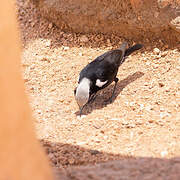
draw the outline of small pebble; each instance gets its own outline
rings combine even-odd
[[[71,158],[69,159],[68,160],[69,164],[74,164],[75,160]]]
[[[129,123],[125,121],[124,122],[123,120],[122,125],[128,125]]]
[[[111,44],[111,43],[110,39],[107,39],[107,43],[110,44]]]
[[[153,50],[154,54],[158,55],[160,52],[161,51],[157,48],[154,48]]]
[[[87,142],[78,142],[77,145],[83,145],[87,144]]]
[[[160,153],[162,158],[163,157],[164,157],[168,155],[168,151],[164,150],[166,151],[163,151]]]
[[[80,37],[80,42],[88,42],[89,40],[87,36],[84,35]]]
[[[165,57],[168,53],[168,51],[165,51],[161,53],[161,57]]]
[[[139,131],[138,133],[139,135],[143,134],[143,131]]]
[[[146,63],[146,65],[150,66],[148,65],[152,64],[148,61]]]
[[[167,50],[169,47],[169,45],[167,44],[164,46]]]
[[[143,123],[143,121],[141,120],[137,120],[136,123],[136,125],[142,125]]]
[[[65,46],[63,48],[65,51],[70,49],[68,48],[70,47]]]
[[[117,118],[111,118],[111,120],[115,121],[119,121],[121,119]]]
[[[78,115],[77,118],[78,119],[82,119],[86,117],[86,115],[80,115],[82,116]]]
[[[144,104],[140,104],[140,110],[143,110],[144,108]]]
[[[128,128],[135,128],[135,124],[129,124],[125,127]]]
[[[101,153],[97,150],[90,150],[89,153],[90,151],[91,155],[95,155]]]
[[[44,44],[48,47],[52,44],[50,43],[52,42],[48,41]]]
[[[53,23],[50,23],[48,26],[49,30],[50,29],[53,27]]]
[[[102,129],[100,132],[100,133],[104,134],[105,133]]]
[[[151,119],[152,120],[147,121],[150,123],[153,123],[155,121]]]
[[[159,81],[159,86],[162,87],[164,86],[164,83],[160,82]]]
[[[153,107],[149,105],[150,106],[146,106],[145,108],[148,112],[149,111],[153,110]]]

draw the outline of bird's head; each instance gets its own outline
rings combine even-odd
[[[83,78],[78,85],[74,92],[75,93],[75,97],[76,101],[79,106],[80,110],[80,116],[84,107],[87,103],[89,99],[90,89],[90,80],[86,78]]]

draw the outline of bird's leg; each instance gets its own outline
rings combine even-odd
[[[94,93],[94,95],[93,93],[88,101],[89,104],[91,101],[91,103],[95,100],[97,96],[96,97],[96,93]]]
[[[105,102],[112,102],[112,100],[114,96],[117,84],[117,83],[119,80],[120,79],[116,78],[114,79],[115,83],[111,97]]]
[[[80,107],[80,117],[81,117],[84,107],[89,103],[94,101],[96,97],[96,93],[95,93],[91,95],[89,100],[88,101],[84,106]]]
[[[84,109],[85,105],[84,106],[80,108],[80,117],[81,117],[83,109]]]

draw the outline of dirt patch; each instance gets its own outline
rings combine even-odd
[[[105,101],[111,95],[113,84],[99,93],[97,99],[85,109],[83,118],[78,117],[78,107],[75,101],[73,91],[77,84],[78,75],[80,71],[87,63],[92,61],[97,56],[110,49],[118,47],[125,39],[115,35],[91,34],[66,33],[57,28],[55,25],[42,18],[32,4],[29,1],[17,0],[19,28],[20,27],[23,46],[22,61],[23,75],[35,119],[35,124],[37,136],[41,141],[47,152],[53,166],[61,170],[68,167],[83,165],[94,164],[111,160],[122,160],[127,166],[131,164],[127,159],[137,158],[138,163],[141,158],[150,158],[158,164],[167,161],[169,167],[180,169],[179,163],[173,164],[167,159],[180,157],[180,58],[179,46],[170,47],[161,40],[155,41],[150,40],[142,42],[145,47],[140,51],[131,55],[119,69],[118,77],[120,80],[117,86],[116,96],[112,104],[106,104]],[[149,161],[145,160],[137,164],[137,168],[148,166]],[[156,167],[152,166],[155,169],[150,172],[153,178]],[[164,174],[169,175],[169,171],[163,171]],[[128,41],[129,45],[133,44],[133,41]],[[140,173],[144,176],[144,170]],[[128,168],[129,173],[132,168]]]

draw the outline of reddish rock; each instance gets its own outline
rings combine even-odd
[[[94,0],[85,1],[81,0],[31,0],[35,1],[42,15],[47,18],[61,28],[66,31],[72,31],[86,33],[92,32],[101,33],[113,33],[129,38],[137,39],[146,37],[147,38],[162,37],[168,40],[175,41],[180,40],[179,29],[179,25],[178,16],[180,16],[180,0],[128,0],[124,1],[112,0],[114,1],[104,0],[100,1]]]

